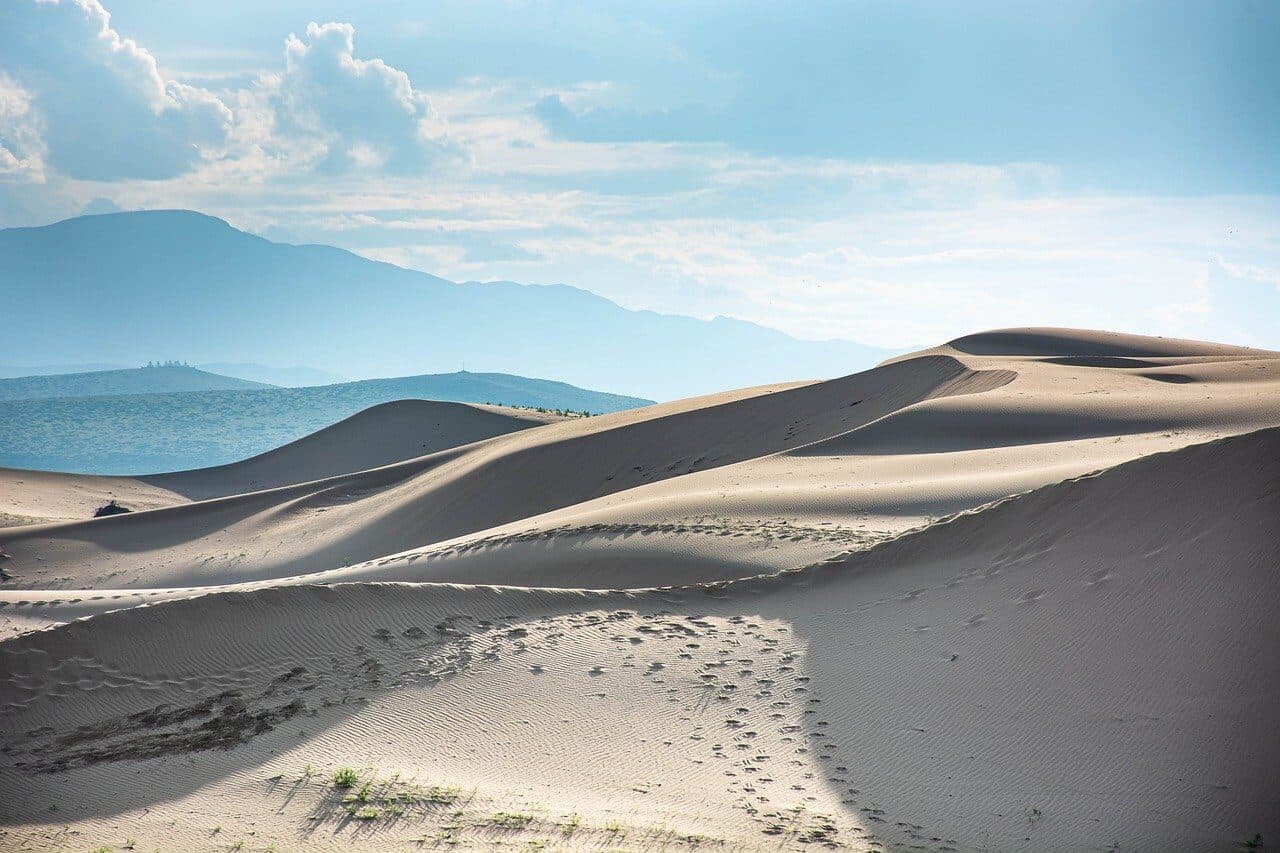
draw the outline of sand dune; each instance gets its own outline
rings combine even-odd
[[[140,513],[104,524],[97,520],[10,530],[3,541],[16,570],[27,564],[34,570],[15,579],[15,585],[64,589],[110,587],[199,586],[268,579],[331,569],[480,531],[638,486],[765,455],[854,428],[901,407],[932,396],[988,387],[993,379],[947,356],[927,356],[838,380],[793,387],[754,389],[556,424],[443,451],[382,468],[320,481]]]
[[[91,518],[94,510],[114,498],[135,511],[311,481],[369,469],[563,419],[559,416],[524,409],[421,400],[404,400],[375,406],[299,440],[240,462],[206,469],[136,477],[101,476],[0,469],[0,526]]]
[[[200,470],[148,476],[145,481],[197,500],[219,497],[323,479],[380,467],[532,427],[564,420],[562,416],[506,407],[419,400],[403,400],[374,406],[297,441],[240,462]]]
[[[960,337],[947,343],[942,349],[975,355],[1000,356],[1027,356],[1059,359],[1137,357],[1180,358],[1274,356],[1273,352],[1243,347],[1199,341],[1088,330],[1043,327],[993,330]]]
[[[1118,850],[1229,849],[1256,834],[1280,834],[1280,747],[1273,736],[1280,685],[1273,657],[1280,614],[1280,354],[1200,343],[1055,329],[985,332],[839,380],[760,388],[522,430],[395,460],[361,447],[346,458],[374,470],[324,468],[350,444],[340,429],[221,477],[170,489],[189,502],[115,518],[5,530],[0,616],[11,637],[0,644],[0,784],[24,794],[3,804],[0,846],[93,848],[137,838],[141,846],[414,849],[503,846],[595,849]],[[350,789],[331,782],[341,766],[360,777]],[[416,428],[408,422],[395,446],[411,452]],[[209,482],[271,486],[224,494]]]

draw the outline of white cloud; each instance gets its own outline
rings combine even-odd
[[[166,179],[189,170],[225,141],[233,118],[229,109],[213,93],[163,78],[151,53],[112,29],[109,14],[97,0],[6,0],[0,12],[0,67],[29,100],[24,133],[40,135],[45,165],[72,178],[95,180],[133,178]]]
[[[414,87],[406,73],[380,60],[355,57],[353,26],[339,23],[310,24],[301,38],[291,35],[285,42],[283,71],[258,76],[257,84],[219,94],[165,77],[150,51],[117,32],[100,0],[3,0],[0,4],[0,177],[22,173],[27,180],[43,179],[47,172],[82,181],[166,180],[205,168],[204,180],[256,180],[302,172],[331,174],[383,172],[400,175],[422,174],[442,164],[465,160],[462,145],[449,137],[426,95]]]
[[[285,44],[285,71],[263,79],[277,136],[311,150],[312,164],[318,172],[336,174],[354,171],[383,171],[395,174],[414,174],[459,157],[462,149],[448,138],[427,97],[413,87],[408,75],[378,59],[359,59],[354,56],[354,27],[348,23],[310,23],[303,39],[291,34]]]
[[[19,180],[44,182],[43,158],[44,147],[34,126],[30,95],[6,74],[0,72],[0,180]]]

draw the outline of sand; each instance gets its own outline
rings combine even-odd
[[[89,519],[97,508],[114,499],[133,510],[144,510],[316,480],[378,467],[522,429],[563,420],[562,416],[508,407],[419,400],[403,400],[372,407],[296,441],[243,461],[207,469],[130,477],[85,475],[0,468],[0,526]]]
[[[1231,850],[1255,834],[1280,835],[1280,669],[1274,666],[1280,614],[1280,354],[1204,343],[1059,329],[1022,329],[976,334],[842,379],[749,389],[594,418],[468,435],[462,426],[421,448],[412,422],[382,449],[336,428],[242,464],[142,481],[41,475],[38,488],[3,503],[45,519],[85,498],[86,480],[154,499],[156,508],[126,516],[14,527],[0,534],[11,578],[0,589],[1,784],[0,847],[26,848],[249,849],[616,849]],[[353,787],[333,785],[340,767],[355,771]]]

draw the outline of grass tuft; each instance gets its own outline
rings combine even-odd
[[[347,767],[342,767],[337,770],[334,775],[332,780],[335,787],[342,788],[349,788],[354,787],[359,780],[359,774],[355,769]]]

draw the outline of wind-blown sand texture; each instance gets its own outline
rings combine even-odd
[[[1231,850],[1256,834],[1280,837],[1280,666],[1280,354],[1213,344],[1057,329],[979,333],[842,379],[751,389],[528,429],[453,430],[418,453],[413,426],[383,447],[339,429],[225,469],[109,482],[150,511],[111,517],[0,530],[6,559],[0,606],[0,787],[0,847],[183,849],[512,849]],[[2,496],[13,513],[52,519],[106,479],[45,476],[29,494],[10,485],[31,472],[7,472]],[[332,782],[340,767],[355,771],[349,788]]]

